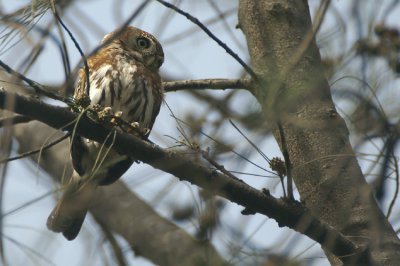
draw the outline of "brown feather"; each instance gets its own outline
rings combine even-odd
[[[138,122],[140,127],[151,130],[159,112],[163,97],[161,81],[158,71],[164,59],[164,54],[161,46],[155,38],[148,33],[133,27],[127,27],[118,37],[115,31],[106,35],[101,43],[105,44],[97,53],[88,59],[90,88],[90,95],[86,95],[86,73],[82,68],[79,72],[74,97],[77,102],[90,96],[91,104],[96,104],[106,107],[111,107],[114,112],[122,111],[122,118],[130,123]],[[114,182],[127,171],[133,162],[135,158],[126,158],[111,148],[110,150],[99,143],[75,135],[71,140],[71,155],[74,168],[76,172],[61,198],[49,216],[47,223],[49,229],[56,232],[61,232],[68,240],[72,240],[78,235],[88,209],[91,208],[97,185],[108,185]],[[144,39],[148,42],[137,42]],[[98,162],[104,162],[101,166]]]

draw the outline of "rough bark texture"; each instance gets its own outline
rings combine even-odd
[[[148,205],[140,199],[127,187],[119,181],[110,186],[100,188],[97,201],[93,206],[97,206],[91,210],[91,214],[111,231],[120,235],[130,244],[136,255],[140,255],[148,259],[159,265],[227,265],[215,250],[209,243],[201,243],[197,241],[187,233],[166,219],[161,217]],[[25,125],[20,125],[15,127],[15,136],[19,143],[20,147],[19,152],[25,152],[42,146],[48,136],[55,131],[51,128],[38,122],[31,122]],[[65,158],[69,158],[68,153],[68,141],[64,141],[56,146],[42,153],[40,163],[41,167],[57,180],[62,174],[65,163]],[[66,174],[71,173],[70,165]],[[43,224],[44,226],[46,217],[43,217]]]
[[[312,27],[307,1],[275,0],[241,0],[239,8],[239,25],[246,36],[253,67],[265,82],[256,90],[255,94],[268,118],[270,123],[281,121],[287,147],[283,147],[279,132],[275,132],[275,136],[282,148],[287,149],[292,167],[292,175],[302,200],[316,215],[351,239],[358,245],[369,245],[375,260],[382,265],[398,265],[400,258],[400,243],[394,231],[381,212],[361,171],[349,142],[347,129],[343,120],[336,111],[330,95],[329,85],[325,79],[318,49],[313,39],[308,43],[303,42]],[[340,265],[338,258],[330,257],[332,264]],[[301,51],[305,43],[307,48]]]

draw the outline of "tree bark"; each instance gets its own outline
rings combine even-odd
[[[202,243],[196,240],[183,230],[166,219],[160,216],[146,203],[139,198],[121,181],[117,181],[114,185],[99,188],[98,198],[91,212],[95,219],[103,224],[112,232],[120,235],[130,244],[136,255],[145,257],[158,265],[227,265],[210,243]],[[15,126],[15,132],[14,137],[18,140],[20,153],[32,150],[42,146],[48,136],[52,134],[55,130],[38,122],[32,122]],[[43,151],[41,155],[40,166],[57,181],[63,174],[65,159],[69,158],[68,151],[68,141],[64,141],[52,148]],[[71,165],[69,164],[66,175],[71,174]],[[58,132],[55,137],[62,135]],[[42,223],[45,225],[45,216]]]
[[[254,93],[262,107],[270,124],[282,124],[281,131],[277,129],[274,134],[283,151],[287,151],[290,161],[291,175],[301,196],[301,200],[317,216],[347,236],[359,246],[364,246],[372,251],[373,259],[382,265],[397,265],[400,260],[400,242],[393,229],[380,210],[374,198],[370,187],[365,180],[349,142],[348,131],[343,119],[337,113],[330,94],[330,87],[324,76],[319,53],[313,37],[311,21],[307,1],[273,0],[241,0],[239,6],[239,25],[246,37],[252,64],[261,81]],[[335,265],[341,264],[337,257],[330,256],[331,263]]]

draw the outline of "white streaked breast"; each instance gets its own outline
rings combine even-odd
[[[92,104],[98,104],[101,98],[102,92],[102,90],[108,87],[111,80],[111,77],[110,77],[105,74],[109,71],[112,71],[112,66],[107,64],[105,64],[100,67],[97,71],[92,73],[90,76],[90,85],[92,89],[90,90],[89,94]]]

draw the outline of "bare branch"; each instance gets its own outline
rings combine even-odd
[[[0,160],[0,164],[1,164],[12,161],[28,157],[41,152],[61,142],[66,139],[70,136],[70,133],[68,133],[61,137],[41,147],[40,148],[25,152],[17,156]]]
[[[117,132],[113,148],[119,152],[136,158],[156,168],[172,174],[180,179],[199,186],[213,193],[245,207],[246,214],[259,213],[274,218],[280,225],[289,227],[308,236],[319,243],[325,248],[345,261],[355,257],[360,261],[370,261],[368,249],[360,249],[332,227],[317,219],[300,202],[288,202],[272,197],[267,190],[262,192],[251,187],[242,181],[233,179],[194,160],[183,154],[173,151],[165,150],[129,134]],[[76,119],[78,115],[66,109],[50,105],[12,93],[6,92],[3,88],[0,92],[0,108],[7,108],[4,101],[8,97],[14,97],[15,101],[14,112],[22,114],[47,124],[52,127],[59,128]],[[78,135],[103,143],[111,131],[84,116],[79,120],[79,124],[66,127],[66,130],[71,131],[75,128]]]
[[[253,79],[257,80],[257,76],[250,66],[245,63],[237,54],[224,43],[216,36],[202,23],[199,20],[188,13],[180,9],[176,6],[170,3],[166,2],[162,0],[155,0],[166,7],[171,9],[184,16],[189,20],[198,26],[212,39],[220,46],[230,55],[241,65],[242,65],[245,70],[251,75]]]
[[[45,87],[34,81],[28,78],[22,74],[14,70],[8,65],[1,60],[0,61],[0,67],[2,68],[8,73],[15,77],[19,80],[23,81],[26,83],[35,90],[36,93],[41,94],[53,99],[65,102],[66,103],[70,102],[70,100],[69,99],[58,94],[53,92],[49,92]]]
[[[193,265],[198,261],[205,265],[228,266],[209,242],[200,243],[185,231],[157,213],[154,209],[141,199],[123,182],[118,181],[112,185],[99,188],[98,196],[93,204],[94,208],[90,210],[96,222],[104,229],[103,224],[114,234],[124,238],[135,253],[135,256],[141,256],[150,260],[155,264],[169,266],[180,266]],[[69,175],[72,171],[71,163],[67,163],[67,169],[65,160],[68,156],[70,146],[66,141],[53,148],[43,151],[39,160],[37,154],[31,158],[35,163],[39,161],[41,167],[58,183],[65,174]],[[15,126],[14,135],[19,144],[19,152],[26,152],[45,142],[48,134],[54,135],[61,138],[62,134],[37,121],[31,123]],[[3,215],[8,215],[29,205],[32,201],[24,204]],[[118,250],[114,249],[115,257],[119,256]],[[50,195],[46,194],[36,199],[37,200]],[[123,254],[127,251],[124,246]]]
[[[399,169],[398,160],[394,154],[392,154],[393,164],[394,164],[395,182],[395,191],[392,199],[389,206],[386,216],[388,219],[390,216],[392,211],[395,204],[397,198],[399,194],[399,178],[400,180],[399,173]]]
[[[184,90],[191,89],[212,89],[216,90],[235,89],[244,89],[251,90],[251,79],[247,78],[241,79],[211,79],[189,80],[173,81],[163,82],[164,91],[168,92]]]
[[[59,15],[55,6],[53,6],[52,9],[53,9],[53,13],[57,20],[61,25],[64,30],[66,31],[69,36],[71,40],[74,44],[76,48],[81,56],[84,66],[83,70],[84,69],[86,81],[86,94],[89,95],[90,86],[89,73],[89,66],[87,61],[87,57],[85,55],[78,42],[71,31],[70,30],[65,24]]]

